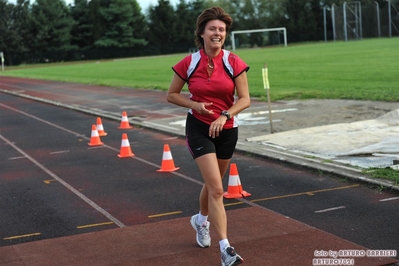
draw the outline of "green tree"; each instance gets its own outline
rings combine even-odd
[[[10,26],[12,10],[14,7],[14,5],[9,4],[8,5],[7,0],[0,0],[0,51],[4,51],[3,52],[7,51],[11,47],[10,43],[10,39],[11,29],[10,30],[11,24]]]
[[[149,16],[148,14],[149,22],[148,21],[149,28],[147,38],[150,44],[156,48],[160,53],[169,53],[175,51],[176,38],[178,38],[176,27],[176,22],[177,20],[173,8],[168,0],[159,0],[157,5],[149,8]]]
[[[12,16],[13,26],[16,33],[16,37],[15,42],[13,45],[13,51],[20,53],[27,52],[31,50],[30,45],[31,41],[34,37],[31,30],[31,22],[30,1],[28,0],[18,0],[14,8]]]
[[[106,29],[105,22],[104,18],[100,15],[101,0],[91,0],[89,3],[89,20],[90,20],[92,24],[91,33],[92,31],[93,41],[93,47],[95,40],[101,39],[99,38],[104,35]]]
[[[30,21],[29,0],[18,0],[16,4],[8,4],[6,0],[0,0],[0,15],[1,13],[0,22],[0,50],[9,52],[18,53],[24,52],[29,50],[29,45],[31,42],[32,36],[30,30]]]
[[[134,19],[143,20],[139,17],[137,18],[138,11],[136,7],[139,6],[135,0],[100,0],[98,1],[92,1],[94,9],[92,15],[97,16],[94,21],[94,27],[103,27],[98,31],[96,32],[94,45],[97,47],[129,47],[142,46],[146,44],[145,39],[136,39],[134,35],[134,28],[133,28],[135,21]],[[139,31],[137,35],[141,35]]]
[[[195,36],[194,32],[195,32],[197,18],[205,7],[203,1],[199,0],[195,0],[187,3],[185,0],[180,0],[176,8],[176,34],[175,42],[181,47],[182,51],[188,51],[188,49],[196,47],[194,42]]]
[[[285,0],[283,4],[284,15],[283,24],[287,29],[287,37],[289,42],[298,42],[316,40],[321,39],[322,31],[320,25],[322,25],[322,16],[316,14],[322,14],[320,7],[320,2],[317,0]]]
[[[36,51],[43,51],[66,50],[73,48],[70,44],[71,40],[71,30],[74,23],[68,8],[63,0],[36,0],[32,6],[32,32],[35,37],[32,41],[32,48]]]
[[[72,45],[76,45],[80,48],[85,48],[92,47],[94,42],[93,39],[93,24],[90,18],[89,13],[89,5],[88,0],[74,0],[74,4],[71,8],[71,15],[75,22],[72,28],[71,33],[71,37],[72,37],[71,41]]]
[[[148,27],[145,16],[143,14],[141,8],[137,2],[136,0],[131,0],[130,2],[132,9],[132,15],[130,24],[131,28],[133,31],[133,37],[137,39],[145,40],[146,33],[148,29]],[[143,42],[143,43],[147,44],[147,41]]]

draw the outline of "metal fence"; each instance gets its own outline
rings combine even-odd
[[[324,29],[324,33],[325,41],[330,40],[342,40],[346,41],[351,40],[357,40],[365,38],[386,37],[390,37],[399,36],[399,13],[398,9],[391,1],[387,1],[386,5],[381,6],[377,3],[362,5],[360,1],[348,3],[345,2],[342,6],[332,5],[331,7],[327,6],[323,7]]]

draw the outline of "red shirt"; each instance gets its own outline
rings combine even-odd
[[[197,102],[214,103],[206,108],[214,111],[213,115],[202,115],[191,109],[188,110],[192,115],[201,121],[210,124],[220,116],[221,111],[229,109],[235,102],[235,88],[234,79],[243,72],[249,70],[248,65],[236,55],[230,52],[223,50],[213,59],[214,68],[210,77],[207,71],[208,67],[208,57],[204,52],[202,48],[199,52],[200,54],[200,60],[198,66],[189,78],[187,71],[190,65],[192,59],[192,55],[188,55],[179,62],[172,68],[176,74],[188,83],[188,89],[190,93],[190,99]],[[229,53],[227,64],[230,65],[233,71],[232,77],[230,77],[223,62],[223,57],[224,53]],[[238,126],[237,119],[236,117],[231,117],[224,126],[224,128],[232,128]]]

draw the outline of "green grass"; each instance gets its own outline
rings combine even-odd
[[[373,178],[380,179],[384,179],[393,181],[395,185],[399,185],[399,172],[393,169],[387,168],[370,168],[362,172],[369,175]]]
[[[251,68],[248,75],[251,96],[266,99],[266,93],[263,87],[262,70],[265,63],[268,67],[270,86],[270,92],[272,100],[308,99],[348,99],[382,101],[399,101],[399,38],[384,38],[345,42],[313,43],[286,46],[239,50],[235,51]],[[0,75],[41,79],[119,87],[144,88],[167,90],[173,74],[171,67],[181,59],[185,54],[177,54],[164,56],[90,62],[83,62],[48,64],[7,68]]]

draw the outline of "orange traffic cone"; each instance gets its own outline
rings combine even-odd
[[[118,154],[118,157],[123,158],[136,156],[132,153],[131,149],[130,144],[128,140],[127,134],[125,133],[122,134],[122,138],[121,145],[120,154]]]
[[[106,136],[107,134],[104,130],[101,118],[99,116],[97,119],[96,126],[99,136]]]
[[[131,126],[130,126],[127,116],[126,112],[124,111],[123,110],[122,115],[121,122],[119,127],[117,128],[122,129],[129,129],[133,127]]]
[[[92,125],[92,127],[90,143],[87,144],[90,146],[100,146],[104,144],[105,143],[101,142],[96,126],[97,125]]]
[[[179,167],[175,167],[175,166],[170,149],[169,145],[167,144],[165,144],[163,153],[161,169],[157,170],[157,172],[172,172],[177,170],[181,168]]]
[[[226,198],[239,198],[244,197],[251,196],[251,194],[245,191],[243,191],[242,187],[238,173],[237,167],[235,163],[230,164],[230,173],[228,185],[228,191],[222,194]]]

